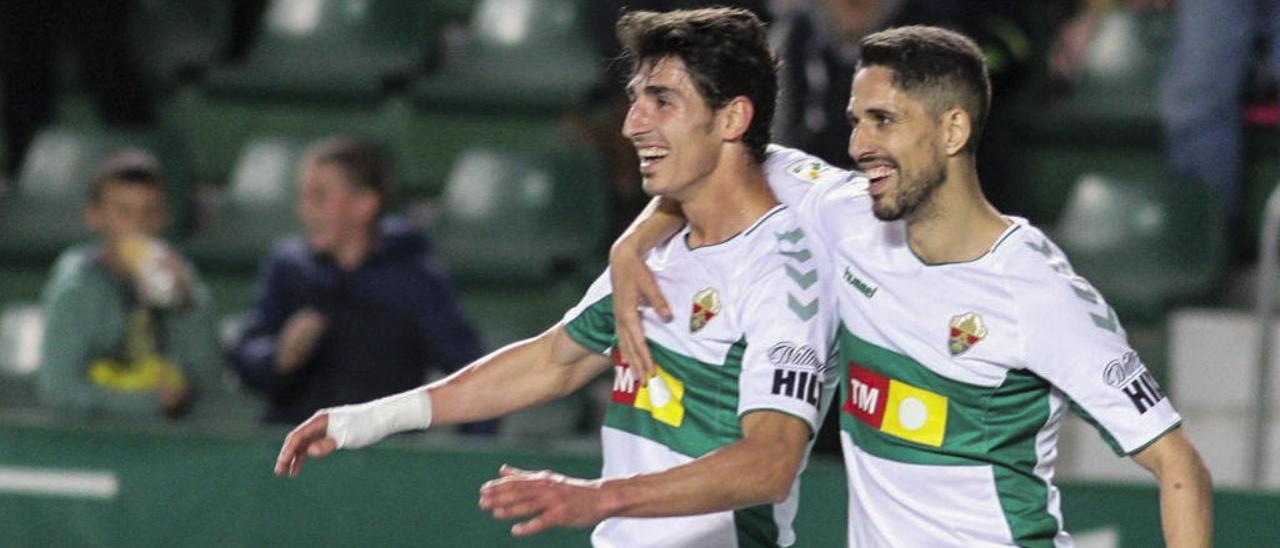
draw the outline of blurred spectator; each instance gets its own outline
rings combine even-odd
[[[978,155],[979,169],[987,196],[1000,210],[1017,210],[1008,158],[1016,153],[1017,140],[1010,137],[1012,125],[1004,122],[1011,100],[998,98],[1018,93],[1034,60],[1034,38],[1024,14],[1026,8],[1017,0],[807,0],[788,2],[791,8],[778,14],[771,28],[771,43],[782,61],[778,107],[773,126],[774,141],[784,145],[799,148],[846,169],[854,166],[847,153],[850,128],[845,116],[854,69],[859,58],[855,43],[864,35],[890,27],[917,24],[942,26],[967,34],[979,44],[986,56],[996,98]]]
[[[83,87],[93,98],[99,116],[106,124],[116,126],[146,126],[155,122],[152,90],[138,67],[132,47],[130,22],[134,7],[131,1],[104,2],[96,0],[5,0],[0,22],[0,98],[6,145],[5,173],[11,176],[17,173],[27,148],[37,131],[54,117],[58,93],[59,44],[66,42],[74,48]]]
[[[431,364],[450,372],[482,355],[476,330],[463,316],[450,279],[431,257],[430,245],[420,229],[402,220],[383,217],[391,187],[391,170],[378,146],[358,139],[337,137],[314,144],[302,160],[298,212],[306,234],[278,242],[261,266],[254,304],[233,360],[244,382],[267,394],[266,423],[299,423],[320,408],[375,399],[422,385]],[[495,423],[464,426],[463,432],[493,433]]]
[[[1196,0],[1176,2],[1176,32],[1171,56],[1161,82],[1160,110],[1165,132],[1167,162],[1178,174],[1209,182],[1216,187],[1222,198],[1227,218],[1235,220],[1240,210],[1243,160],[1242,92],[1249,68],[1256,60],[1255,41],[1269,41],[1271,72],[1280,77],[1280,0]]]
[[[163,178],[159,164],[149,153],[127,150],[110,156],[98,169],[91,184],[85,220],[101,239],[66,250],[56,263],[44,295],[46,325],[37,387],[42,402],[58,408],[84,412],[104,411],[143,416],[180,416],[191,406],[193,389],[213,386],[211,380],[223,366],[209,298],[193,267],[158,239],[167,222]]]

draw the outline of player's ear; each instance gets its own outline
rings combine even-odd
[[[730,141],[740,141],[749,128],[754,115],[754,105],[746,96],[737,96],[717,112],[717,120],[722,139]]]
[[[964,109],[957,107],[953,107],[944,112],[941,125],[944,149],[948,156],[954,156],[965,148],[972,136],[972,119]]]

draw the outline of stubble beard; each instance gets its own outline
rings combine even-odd
[[[884,198],[873,201],[873,213],[880,221],[896,221],[904,218],[911,222],[932,208],[923,207],[930,203],[934,193],[943,183],[946,177],[945,166],[941,161],[928,167],[924,174],[918,177],[903,177],[900,182],[904,183],[894,194],[894,198],[891,202]]]

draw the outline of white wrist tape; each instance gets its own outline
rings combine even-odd
[[[373,444],[392,434],[408,430],[429,428],[432,418],[431,399],[426,388],[417,388],[412,390],[361,404],[341,406],[324,410],[329,417],[326,435],[336,441],[338,448],[356,449]]]

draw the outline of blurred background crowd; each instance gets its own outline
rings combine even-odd
[[[1251,307],[1264,203],[1280,180],[1280,2],[1269,0],[776,0],[700,2],[689,0],[8,0],[0,10],[0,166],[0,410],[111,421],[187,420],[202,424],[296,423],[320,407],[362,401],[419,385],[507,342],[536,334],[559,319],[603,267],[608,245],[644,204],[633,149],[618,133],[627,105],[613,24],[622,9],[670,9],[714,4],[747,6],[768,21],[783,75],[773,139],[848,168],[846,106],[860,36],[891,26],[920,23],[960,29],[982,45],[994,81],[994,105],[980,151],[980,178],[997,208],[1045,227],[1113,306],[1137,347],[1187,416],[1243,427],[1253,355],[1238,343],[1249,322],[1178,315],[1192,306],[1225,312]],[[498,423],[467,425],[462,434],[524,441],[595,432],[608,380],[599,389]],[[1205,355],[1243,381],[1220,399],[1178,394],[1225,374],[1198,361]],[[1067,457],[1064,468],[1093,466]]]

